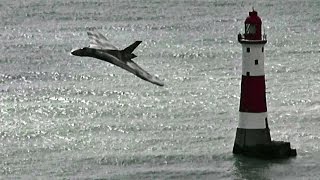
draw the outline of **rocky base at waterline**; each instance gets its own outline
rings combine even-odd
[[[254,146],[247,146],[241,147],[235,144],[233,149],[233,153],[235,154],[239,154],[250,157],[254,157],[264,159],[276,159],[294,157],[297,155],[296,149],[291,149],[290,142],[276,141],[272,141],[269,143],[265,144],[261,144]]]

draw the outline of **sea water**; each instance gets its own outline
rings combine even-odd
[[[320,61],[320,2],[316,0],[301,0],[269,1],[177,0],[112,0],[108,1],[90,0],[0,0],[0,43],[0,176],[4,179],[94,179],[98,178],[115,179],[301,179],[320,179]],[[265,161],[233,155],[232,151],[238,119],[241,72],[241,46],[237,41],[237,34],[244,31],[244,21],[253,6],[263,20],[263,30],[267,35],[268,42],[265,47],[265,63],[268,116],[271,135],[274,140],[290,141],[292,147],[297,149],[297,157],[286,160]],[[115,45],[121,49],[138,40],[144,41],[134,52],[138,56],[134,61],[146,70],[164,81],[165,87],[159,87],[138,78],[122,69],[97,59],[76,57],[68,55],[71,49],[90,45],[86,32],[91,30],[102,32]]]

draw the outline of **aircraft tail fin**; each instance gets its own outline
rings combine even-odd
[[[125,52],[131,54],[134,50],[142,41],[136,41],[130,45],[123,50]]]

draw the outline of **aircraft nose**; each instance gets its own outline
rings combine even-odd
[[[80,56],[81,54],[81,49],[72,49],[70,53],[72,55],[76,56]]]

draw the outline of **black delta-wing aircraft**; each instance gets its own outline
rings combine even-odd
[[[109,43],[107,39],[101,33],[97,32],[87,32],[90,42],[90,46],[79,49],[73,50],[71,52],[72,55],[77,56],[83,56],[96,58],[101,60],[106,61],[126,70],[133,74],[142,79],[150,82],[159,86],[164,86],[164,83],[159,79],[157,77],[150,74],[143,69],[130,59],[137,57],[136,55],[132,53],[134,50],[142,41],[137,41],[132,44],[126,48],[122,50],[120,50],[116,47]]]

